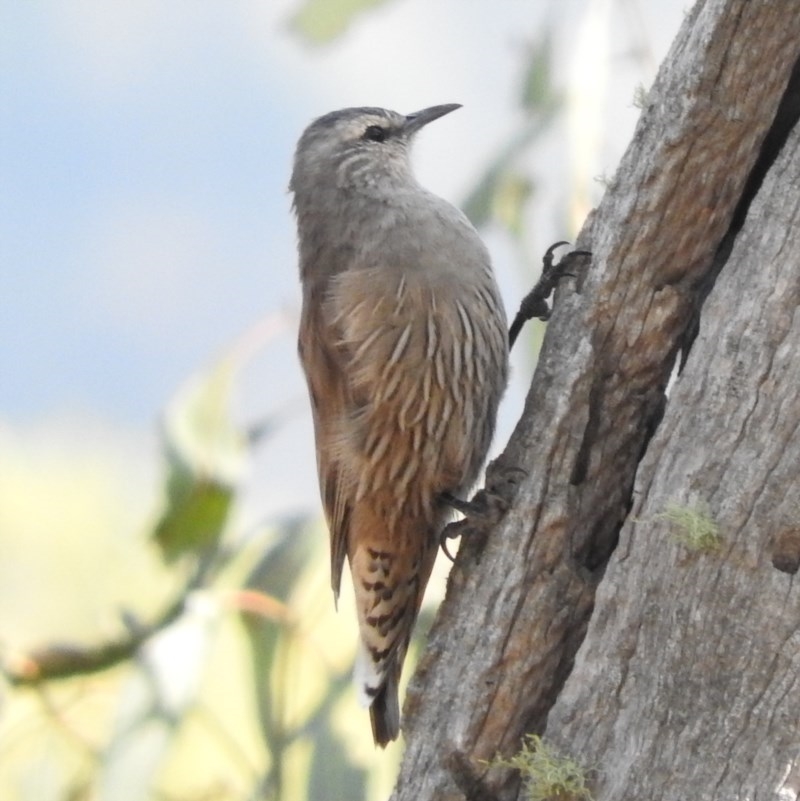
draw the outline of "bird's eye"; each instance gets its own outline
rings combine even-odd
[[[383,142],[386,138],[386,130],[380,126],[376,125],[370,125],[365,131],[362,138],[370,141]]]

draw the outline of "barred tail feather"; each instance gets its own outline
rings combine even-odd
[[[360,639],[354,670],[354,682],[359,703],[364,708],[370,707],[377,696],[385,681],[385,664],[381,664],[381,670],[370,655],[364,643]]]
[[[354,673],[354,681],[359,702],[364,707],[369,707],[374,740],[377,745],[384,747],[398,736],[400,727],[400,713],[398,693],[398,686],[400,670],[396,660],[391,658],[388,667],[385,662],[379,666],[372,660],[366,647],[360,642]]]
[[[369,706],[376,744],[384,746],[398,735],[400,724],[398,687],[401,670],[424,590],[438,549],[436,537],[431,535],[432,523],[426,520],[392,521],[393,525],[389,530],[384,526],[380,505],[371,497],[372,505],[364,500],[354,507],[352,535],[348,553],[359,621],[359,648],[355,671],[356,688],[362,705]]]
[[[370,716],[374,741],[378,745],[383,748],[398,737],[400,728],[400,713],[398,691],[399,670],[393,665],[387,674],[385,682],[376,695],[370,707]]]

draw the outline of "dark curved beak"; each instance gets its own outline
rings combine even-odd
[[[444,104],[430,107],[414,113],[407,115],[403,127],[403,132],[409,136],[415,133],[429,123],[445,115],[462,107],[461,104]]]

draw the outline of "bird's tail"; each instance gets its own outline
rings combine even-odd
[[[387,530],[383,520],[365,502],[354,510],[349,558],[359,622],[360,642],[354,677],[359,699],[363,706],[369,706],[376,745],[384,746],[398,735],[400,724],[398,685],[402,667],[422,598],[438,548],[438,541],[431,535],[428,521],[404,520],[402,529]]]
[[[398,736],[400,727],[400,715],[398,686],[402,662],[405,655],[405,648],[397,651],[384,662],[379,665],[372,659],[363,641],[360,641],[354,674],[354,679],[359,701],[363,707],[369,706],[374,740],[377,745],[384,747]]]
[[[399,666],[393,664],[388,673],[385,681],[370,706],[370,716],[374,741],[378,745],[383,748],[398,737],[400,728],[400,713],[398,692]]]

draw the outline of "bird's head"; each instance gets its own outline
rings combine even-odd
[[[369,107],[349,108],[329,113],[312,122],[303,133],[297,145],[290,187],[297,201],[300,195],[327,189],[388,187],[395,182],[409,181],[411,174],[409,155],[411,142],[418,131],[429,123],[459,108],[459,103],[434,106],[406,115],[380,108]]]

